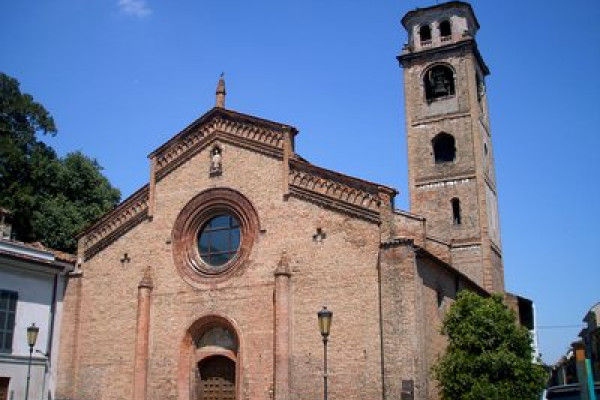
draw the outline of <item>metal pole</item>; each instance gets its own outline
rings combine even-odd
[[[587,385],[589,393],[589,399],[592,400],[596,400],[594,378],[590,359],[586,357],[585,362],[586,371],[587,379]],[[582,386],[583,388],[583,383]]]
[[[31,366],[32,360],[33,346],[30,346],[30,353],[29,357],[28,370],[26,387],[25,400],[28,400],[29,389],[30,383],[30,376]]]
[[[327,344],[328,340],[326,336],[323,337],[324,349],[324,400],[327,400],[328,394],[327,381],[328,377],[327,366]]]

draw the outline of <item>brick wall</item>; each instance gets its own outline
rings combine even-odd
[[[79,333],[81,286],[81,280],[79,276],[71,275],[67,282],[65,289],[65,294],[63,300],[63,310],[61,324],[61,329],[58,364],[58,368],[56,398],[72,399],[73,394],[72,390],[75,386],[76,369],[78,353],[77,353],[79,337]]]
[[[150,266],[154,287],[152,292],[148,382],[148,399],[178,399],[181,384],[179,378],[183,344],[188,328],[198,319],[206,315],[225,315],[237,324],[243,345],[240,354],[241,371],[240,392],[242,399],[269,399],[273,384],[273,272],[284,248],[289,256],[291,267],[291,399],[303,399],[320,393],[322,378],[322,344],[317,325],[316,313],[324,303],[335,312],[330,345],[330,398],[362,399],[379,397],[381,389],[378,316],[377,259],[379,248],[379,228],[376,224],[347,216],[292,197],[284,201],[281,190],[281,161],[223,143],[223,176],[210,179],[208,149],[200,153],[156,183],[156,206],[153,219],[140,224],[83,264],[81,312],[77,361],[78,381],[73,385],[73,367],[66,363],[61,372],[61,393],[68,393],[71,385],[76,399],[131,398],[138,285],[146,268]],[[200,192],[211,187],[230,187],[245,195],[257,210],[261,230],[246,265],[225,282],[194,287],[184,281],[175,268],[170,240],[174,222],[183,206]],[[312,239],[318,226],[327,236],[320,244]],[[73,307],[74,290],[70,285],[65,314]],[[74,348],[73,343],[65,341],[61,348],[64,354]],[[120,262],[126,252],[131,261],[124,264]]]
[[[425,216],[427,235],[452,245],[480,247],[480,251],[453,253],[452,264],[480,284],[491,290],[503,290],[503,283],[499,277],[503,272],[502,263],[493,261],[490,248],[492,240],[500,250],[500,235],[494,177],[494,164],[485,93],[481,101],[477,100],[476,74],[484,76],[479,63],[470,46],[460,46],[452,50],[442,49],[438,52],[430,52],[403,62],[406,99],[406,116],[411,212]],[[433,101],[425,100],[423,77],[429,67],[442,62],[454,71],[455,96]],[[432,141],[441,131],[450,134],[455,138],[456,157],[453,162],[435,162]],[[460,224],[456,223],[451,202],[454,197],[460,200]]]
[[[434,400],[439,399],[439,389],[431,371],[437,360],[443,353],[447,345],[447,338],[440,333],[445,314],[456,299],[458,291],[465,289],[481,293],[481,290],[472,283],[460,276],[450,269],[444,267],[432,257],[422,255],[417,258],[418,286],[421,292],[421,314],[418,318],[422,321],[423,333],[423,346],[421,350],[424,358],[422,371],[423,375],[423,380],[426,384],[423,398]]]
[[[419,354],[423,337],[420,331],[419,313],[419,289],[416,284],[416,266],[414,246],[408,241],[386,246],[382,249],[380,262],[381,278],[381,314],[382,348],[384,364],[385,398],[392,399],[406,398],[407,393],[403,398],[402,381],[412,382],[418,398],[425,398],[420,396],[423,388],[423,383],[421,379],[422,358]]]

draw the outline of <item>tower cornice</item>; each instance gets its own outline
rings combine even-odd
[[[478,49],[477,42],[473,39],[467,39],[458,42],[439,47],[431,48],[413,52],[409,51],[396,57],[402,67],[406,67],[409,62],[422,58],[433,56],[438,56],[438,55],[463,49],[471,50],[481,66],[483,72],[486,76],[490,74],[490,71],[483,59]]]
[[[470,4],[466,2],[458,1],[451,1],[444,3],[428,7],[422,8],[417,8],[409,12],[403,17],[401,21],[403,26],[408,29],[410,20],[414,18],[422,15],[428,13],[433,10],[441,10],[445,9],[458,7],[467,9],[471,17],[475,23],[477,29],[481,28],[473,10]]]

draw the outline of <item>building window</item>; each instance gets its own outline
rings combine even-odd
[[[447,66],[441,65],[436,65],[428,70],[424,75],[423,80],[424,78],[425,96],[427,101],[432,101],[441,98],[455,95],[454,75],[452,69]]]
[[[198,242],[200,257],[208,266],[216,270],[225,265],[237,255],[240,243],[240,224],[237,218],[230,215],[225,214],[216,216],[210,219],[201,229],[198,236]]]
[[[434,154],[435,163],[444,163],[451,162],[455,161],[456,157],[456,153],[455,140],[453,136],[445,132],[441,132],[433,139],[432,143]]]
[[[242,267],[247,265],[247,261],[260,228],[257,212],[248,199],[238,192],[230,189],[222,188],[214,188],[201,192],[188,203],[184,207],[175,221],[172,234],[173,254],[176,267],[183,278],[193,286],[200,287],[208,283],[213,284],[227,279]]]
[[[484,165],[487,169],[488,165],[488,149],[487,144],[484,143]]]
[[[476,82],[477,98],[478,102],[481,102],[484,92],[484,86],[479,74],[476,74]]]
[[[454,225],[461,225],[461,218],[460,201],[458,198],[454,198],[451,200],[453,216],[453,221]]]
[[[440,308],[443,306],[445,295],[444,297],[444,293],[441,287],[439,287],[436,289],[436,293],[437,307]]]
[[[0,290],[0,352],[5,353],[12,353],[12,346],[15,323],[16,310],[17,300],[18,296],[16,292]]]
[[[422,25],[419,30],[419,34],[421,42],[423,42],[430,41],[432,37],[431,36],[431,29],[429,25]]]
[[[449,20],[445,20],[441,22],[440,21],[439,27],[440,35],[442,38],[446,38],[451,36],[452,35],[451,28],[451,24]]]

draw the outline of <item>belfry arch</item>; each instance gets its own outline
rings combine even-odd
[[[193,322],[186,331],[181,344],[178,372],[178,400],[239,400],[239,385],[241,373],[241,344],[239,331],[234,321],[226,316],[218,314],[210,314],[202,317]]]

